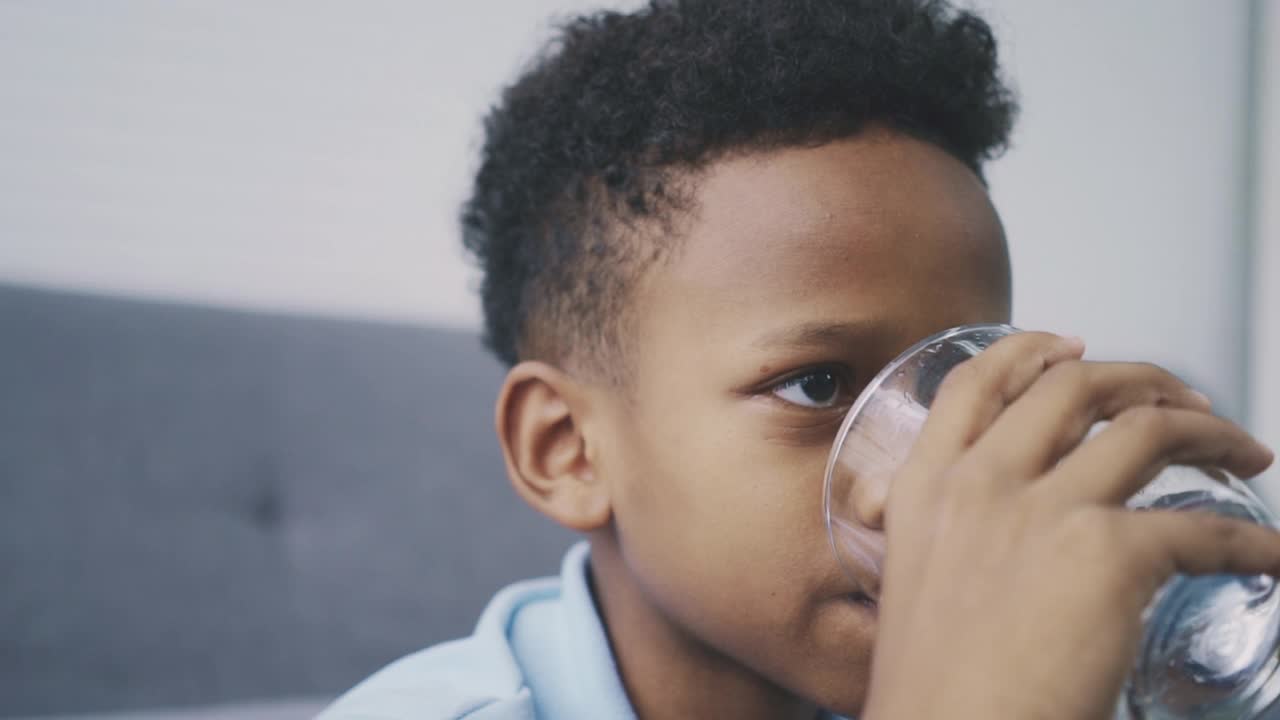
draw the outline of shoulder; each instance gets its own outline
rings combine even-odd
[[[393,662],[344,694],[318,716],[318,720],[459,720],[533,720],[532,699],[520,679],[502,671],[500,656],[496,659],[479,638],[471,637],[422,650]]]
[[[502,720],[535,720],[534,702],[523,671],[507,636],[507,629],[515,613],[531,600],[554,594],[559,584],[553,578],[518,583],[503,590],[489,604],[472,636],[434,646],[401,658],[380,670],[344,694],[318,716],[319,720]]]

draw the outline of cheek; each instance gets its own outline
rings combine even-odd
[[[629,433],[618,453],[615,518],[621,553],[636,584],[667,619],[719,653],[804,696],[820,700],[831,707],[856,709],[861,703],[865,680],[869,672],[871,630],[852,621],[832,595],[840,573],[827,541],[821,514],[822,475],[826,458],[826,448],[787,446],[769,438],[768,429],[758,423],[736,428],[726,421],[697,423],[687,416],[656,425],[658,431]]]
[[[821,488],[826,449],[786,447],[770,441],[760,423],[742,419],[726,408],[700,415],[687,410],[660,422],[651,421],[626,433],[616,469],[615,519],[623,554],[636,577],[670,614],[710,635],[724,635],[730,643],[743,636],[742,624],[778,627],[802,625],[815,588],[825,577],[830,560],[821,515]]]

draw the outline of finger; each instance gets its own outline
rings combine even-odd
[[[973,452],[979,462],[996,476],[1015,483],[1038,477],[1081,442],[1095,422],[1113,417],[1132,406],[1169,407],[1209,412],[1209,400],[1168,371],[1147,363],[1110,363],[1063,361],[1050,368],[994,421],[990,428],[974,445]]]
[[[1066,338],[1048,333],[1024,332],[1002,338],[985,351],[953,368],[943,380],[913,451],[913,460],[931,467],[944,467],[971,445],[990,425],[1009,403],[1013,402],[1051,366],[1068,359],[1078,359],[1084,352],[1083,342],[1077,338]]]
[[[1115,510],[1128,517],[1116,518],[1127,545],[1137,551],[1153,584],[1152,589],[1178,573],[1189,575],[1224,574],[1251,575],[1261,574],[1280,575],[1280,533],[1273,528],[1207,511],[1176,511],[1172,510],[1140,511]]]
[[[1253,477],[1267,468],[1274,458],[1271,451],[1234,423],[1200,411],[1145,406],[1132,408],[1121,413],[1109,424],[1060,461],[1041,483],[1046,492],[1077,502],[1119,504],[1130,498],[1170,464],[1197,465],[1220,468],[1242,478]]]

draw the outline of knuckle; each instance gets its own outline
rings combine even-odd
[[[987,373],[982,369],[982,364],[973,359],[958,364],[947,373],[939,387],[938,395],[952,395],[972,390],[984,386]]]
[[[1092,581],[1111,587],[1124,586],[1143,565],[1148,563],[1148,549],[1140,542],[1134,542],[1127,537],[1123,525],[1100,512],[1080,510],[1068,517],[1063,525],[1065,550],[1078,563],[1087,568]]]
[[[1165,391],[1181,389],[1186,387],[1185,383],[1173,373],[1161,366],[1148,362],[1137,362],[1136,364],[1139,375],[1149,379],[1150,384],[1160,391]]]
[[[1019,359],[1032,358],[1040,359],[1048,355],[1063,341],[1062,337],[1046,332],[1032,331],[1028,332],[1019,332],[1002,338],[993,343],[990,349],[994,351],[980,354],[977,358],[986,359],[1001,358],[1000,362],[1012,365],[1017,363]]]
[[[1146,405],[1127,408],[1116,417],[1114,422],[1129,431],[1150,442],[1155,442],[1168,436],[1172,428],[1172,424],[1169,413],[1157,407]]]
[[[1016,344],[1020,350],[1027,352],[1038,352],[1062,342],[1066,338],[1053,333],[1042,331],[1025,331],[1007,337],[1001,340],[1010,345]]]
[[[1133,578],[1146,577],[1154,578],[1165,577],[1173,572],[1175,563],[1169,548],[1161,540],[1159,536],[1144,532],[1141,525],[1137,523],[1129,524],[1136,517],[1126,512],[1110,523],[1109,544],[1104,551],[1111,560],[1112,566],[1122,574],[1117,580],[1127,582]]]
[[[1092,378],[1091,368],[1087,362],[1081,361],[1066,361],[1057,364],[1047,370],[1045,374],[1045,381],[1051,383],[1056,387],[1072,394],[1079,394],[1089,391]]]
[[[1208,541],[1225,546],[1232,546],[1241,540],[1246,531],[1247,527],[1242,520],[1235,519],[1203,511],[1199,520],[1201,527],[1200,531]]]
[[[1176,376],[1163,367],[1152,362],[1141,361],[1133,363],[1137,370],[1141,373],[1152,376],[1158,379],[1167,380],[1177,380]]]
[[[1060,527],[1068,544],[1077,552],[1091,558],[1114,552],[1116,530],[1114,526],[1098,514],[1080,510],[1069,514],[1064,518]]]

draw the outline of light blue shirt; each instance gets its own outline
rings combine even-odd
[[[594,604],[588,582],[589,545],[582,541],[571,548],[564,558],[560,577],[519,582],[502,590],[490,601],[471,637],[431,647],[394,662],[347,692],[319,716],[319,720],[634,720],[636,716],[625,694],[604,627]]]
[[[573,545],[563,560],[561,576],[515,583],[499,592],[484,611],[471,637],[431,647],[396,661],[347,692],[318,717],[322,720],[409,720],[634,720],[635,715],[623,688],[604,628],[595,608],[587,580],[588,543]]]

